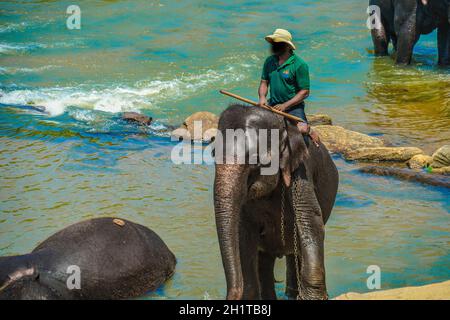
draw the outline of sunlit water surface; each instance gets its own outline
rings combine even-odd
[[[27,253],[39,242],[61,228],[81,220],[101,216],[120,216],[149,226],[163,238],[178,258],[177,271],[172,280],[148,298],[222,298],[225,294],[225,285],[215,229],[212,200],[213,167],[206,165],[174,165],[169,158],[173,145],[163,129],[178,124],[193,111],[204,110],[220,113],[230,101],[217,93],[222,87],[254,99],[267,47],[262,37],[278,26],[292,30],[301,56],[311,65],[312,95],[308,103],[308,112],[330,114],[337,124],[366,133],[379,135],[394,145],[413,145],[430,152],[450,141],[450,73],[436,66],[436,34],[423,37],[416,48],[414,67],[396,68],[390,58],[373,58],[369,33],[365,26],[365,1],[325,1],[184,1],[78,1],[82,11],[82,30],[69,30],[65,28],[66,10],[71,1],[1,2],[0,11],[0,255]],[[327,227],[326,244],[327,283],[331,297],[349,291],[366,291],[367,266],[378,265],[382,271],[382,289],[447,280],[449,276],[450,204],[449,190],[359,174],[356,165],[335,157],[341,176],[340,190],[335,208]],[[121,111],[140,111],[157,119],[150,129],[143,130],[119,121]],[[26,104],[45,106],[49,115],[17,107]],[[276,268],[276,280],[284,280],[284,267],[281,259]],[[282,297],[283,285],[277,282],[277,291]]]

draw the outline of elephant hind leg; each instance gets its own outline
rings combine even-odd
[[[276,258],[275,256],[266,252],[260,251],[259,254],[258,261],[259,275],[261,295],[261,299],[266,300],[276,300],[274,271],[274,267]]]
[[[375,55],[380,56],[387,56],[388,54],[388,50],[390,39],[390,37],[385,28],[382,24],[380,29],[372,29],[371,31],[373,43],[374,45]]]
[[[395,33],[397,36],[397,52],[396,63],[399,64],[409,65],[412,61],[413,51],[415,45],[419,39],[420,35],[417,29],[417,16],[416,12],[417,8],[417,4],[415,1],[411,1],[404,5],[403,2],[398,2],[395,8],[394,27]]]
[[[438,46],[439,60],[439,64],[445,66],[450,66],[450,23],[446,23],[444,24],[438,28]]]
[[[324,240],[325,232],[322,214],[320,206],[315,194],[313,183],[306,176],[296,173],[291,190],[292,202],[295,214],[298,233],[299,244],[299,248],[301,259],[301,264],[300,299],[308,300],[315,299],[328,299],[326,288],[325,277],[324,254]]]
[[[258,237],[253,223],[244,219],[241,220],[240,235],[240,254],[241,268],[243,276],[243,292],[242,299],[247,300],[260,300],[259,274],[258,269]]]

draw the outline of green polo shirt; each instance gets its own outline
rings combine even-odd
[[[274,56],[274,55],[267,58],[264,64],[261,79],[269,81],[270,96],[269,103],[271,105],[281,104],[291,99],[301,90],[309,90],[310,88],[309,68],[305,61],[293,53],[280,67],[278,64],[278,57]]]

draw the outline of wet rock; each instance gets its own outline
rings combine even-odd
[[[450,166],[446,166],[448,167],[434,168],[432,168],[431,171],[431,173],[438,174],[446,175],[450,175]]]
[[[129,122],[136,123],[147,126],[151,124],[152,120],[152,118],[142,114],[135,112],[124,112],[122,115],[122,119]]]
[[[408,160],[407,165],[410,169],[421,169],[430,165],[432,161],[432,157],[424,154],[419,154],[412,157],[412,158]]]
[[[431,164],[432,168],[438,168],[450,166],[450,145],[445,145],[437,150],[433,155],[433,160]]]
[[[352,292],[340,295],[334,299],[337,300],[448,300],[450,296],[450,281],[446,281],[444,282],[431,284],[422,286],[412,287],[408,287],[386,290],[376,291],[368,293],[356,293]]]
[[[310,114],[312,115],[307,115],[307,117],[309,124],[313,126],[324,125],[332,125],[332,118],[329,116],[325,114]]]
[[[357,132],[349,130],[339,126],[324,125],[320,125],[313,128],[318,132],[320,136],[322,141],[330,152],[341,153],[362,148],[371,148],[380,147],[384,146],[384,142],[381,139]]]
[[[177,129],[172,132],[172,137],[176,139],[190,140],[193,141],[209,142],[213,140],[217,132],[218,123],[219,117],[211,112],[204,111],[193,114],[187,118],[186,118],[181,127]]]
[[[390,176],[405,180],[417,182],[435,186],[450,188],[450,178],[449,176],[434,174],[423,172],[418,172],[413,170],[407,169],[390,167],[372,166],[368,166],[359,169],[360,172],[382,176]]]
[[[348,160],[353,160],[372,161],[376,162],[381,161],[404,162],[412,158],[413,156],[418,155],[424,153],[421,149],[413,147],[376,147],[374,148],[360,148],[355,150],[345,151],[343,155]]]

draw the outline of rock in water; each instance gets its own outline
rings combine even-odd
[[[336,153],[343,153],[347,151],[355,150],[361,148],[371,148],[380,147],[384,146],[384,142],[380,138],[373,137],[357,132],[349,130],[339,126],[324,125],[320,125],[313,128],[318,132],[320,136],[322,141],[329,151]]]
[[[122,115],[122,119],[129,122],[132,122],[147,126],[151,124],[152,120],[152,118],[142,114],[134,112],[124,112]]]
[[[81,222],[70,226],[54,234],[40,244],[29,254],[20,256],[0,257],[0,299],[121,299],[142,296],[147,292],[156,289],[173,275],[176,263],[175,257],[158,235],[146,227],[123,219],[111,218],[98,218]]]
[[[350,292],[336,297],[335,300],[446,300],[450,299],[450,281],[446,281],[444,282],[431,284],[422,286],[412,287],[408,287],[386,290],[376,291],[368,293],[362,293],[364,294]]]
[[[172,137],[179,139],[195,141],[208,142],[212,141],[217,133],[218,121],[219,117],[211,112],[203,111],[201,112],[197,112],[186,118],[182,125],[177,129],[172,132]]]
[[[208,142],[213,141],[217,133],[218,122],[219,118],[218,116],[210,112],[206,111],[200,111],[202,112],[197,112],[186,118],[182,125],[177,129],[172,132],[172,137],[176,139],[191,141]],[[313,114],[307,116],[309,121],[311,125],[331,125],[332,121],[331,117],[325,114]],[[194,123],[197,121],[201,122],[201,130],[194,130]]]
[[[432,163],[432,157],[427,155],[421,154],[419,154],[414,156],[407,162],[407,166],[411,169],[421,169],[428,166]]]
[[[446,175],[450,175],[450,166],[446,166],[448,167],[434,168],[432,168],[431,171],[431,173]]]
[[[438,168],[450,166],[450,145],[445,145],[437,150],[433,155],[433,160],[431,166],[434,168]]]
[[[347,151],[343,154],[346,159],[349,160],[378,161],[382,161],[403,162],[409,160],[414,156],[424,153],[421,149],[413,147],[376,147],[374,148],[362,148],[354,150]]]
[[[332,118],[329,116],[325,114],[308,114],[307,117],[308,123],[313,126],[322,125],[332,125]]]
[[[418,172],[408,169],[397,168],[377,166],[369,166],[358,169],[360,172],[382,176],[390,176],[398,178],[404,180],[413,181],[430,185],[443,187],[450,188],[450,177],[442,175],[433,174],[422,172]]]

